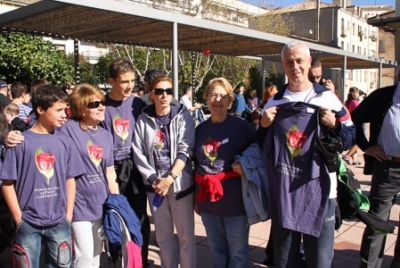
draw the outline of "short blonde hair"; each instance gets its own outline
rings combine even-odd
[[[85,131],[87,128],[83,121],[83,116],[82,116],[84,109],[86,109],[89,103],[95,97],[99,98],[100,101],[104,101],[105,99],[104,95],[101,90],[96,87],[92,85],[87,83],[83,83],[76,86],[75,87],[69,98],[69,103],[71,111],[72,118],[79,120],[81,128]]]
[[[216,86],[220,86],[225,89],[229,97],[229,106],[231,106],[235,98],[234,95],[233,89],[231,85],[228,81],[228,80],[223,77],[220,77],[210,80],[207,86],[203,96],[205,100],[208,98],[211,92]]]
[[[13,103],[9,103],[9,104],[5,106],[3,110],[4,114],[8,114],[17,115],[19,114],[19,106],[17,104]]]

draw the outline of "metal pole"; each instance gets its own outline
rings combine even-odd
[[[265,77],[266,79],[265,68],[265,60],[266,59],[262,58],[262,92],[264,95],[265,87],[266,89],[266,84]]]
[[[341,99],[344,100],[344,95],[345,95],[344,93],[346,89],[346,76],[347,60],[347,56],[344,56],[343,61],[342,73],[343,73],[342,90],[339,92],[338,92]]]
[[[196,94],[195,89],[196,85],[195,70],[195,52],[193,51],[190,53],[191,57],[191,80],[192,96],[191,101],[192,99],[192,106],[196,101]]]
[[[80,84],[80,74],[79,57],[79,42],[76,38],[74,41],[74,64],[75,80],[75,84]]]
[[[178,31],[177,22],[173,22],[172,25],[172,31],[173,37],[172,35],[173,44],[172,55],[173,75],[173,76],[174,98],[178,100]]]
[[[317,3],[317,31],[316,35],[317,33],[316,41],[319,42],[320,38],[320,0],[318,0]]]

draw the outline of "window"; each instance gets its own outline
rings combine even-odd
[[[385,40],[379,40],[379,53],[384,53],[385,51]]]
[[[355,23],[353,23],[352,26],[352,34],[353,36],[357,34],[356,33]]]
[[[352,45],[352,52],[355,53],[355,45]]]
[[[344,50],[345,49],[344,46],[344,41],[341,41],[341,49]]]

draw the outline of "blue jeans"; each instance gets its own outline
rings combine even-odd
[[[213,257],[214,267],[217,268],[244,268],[249,267],[249,246],[248,242],[249,234],[249,227],[246,216],[223,217],[211,215],[204,212],[201,213],[202,220],[206,230],[209,247]]]
[[[16,233],[12,259],[13,259],[13,268],[40,268],[40,263],[41,245],[43,241],[45,248],[45,260],[47,268],[60,267],[70,267],[72,258],[71,235],[71,224],[65,219],[55,226],[47,227],[38,227],[23,221],[21,223],[17,229]]]
[[[301,239],[303,238],[306,268],[329,268],[332,264],[334,253],[334,245],[335,211],[336,203],[335,199],[329,199],[327,211],[323,225],[319,237],[316,237],[280,227],[278,223],[272,223],[272,229],[274,252],[274,267],[279,268],[293,268],[302,267],[299,263],[300,259],[300,247]]]

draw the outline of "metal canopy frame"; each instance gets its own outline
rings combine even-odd
[[[128,1],[96,0],[45,0],[0,15],[0,26],[3,32],[17,32],[61,38],[106,43],[130,44],[150,47],[171,49],[175,59],[179,50],[201,52],[205,49],[210,49],[211,53],[230,56],[253,57],[275,61],[280,61],[279,55],[284,44],[293,39],[254,30],[197,18],[147,7],[138,6]],[[385,68],[395,68],[396,63],[381,59],[364,56],[339,49],[308,42],[305,42],[323,63],[324,67],[346,69]],[[177,88],[177,60],[173,60],[174,87]]]

